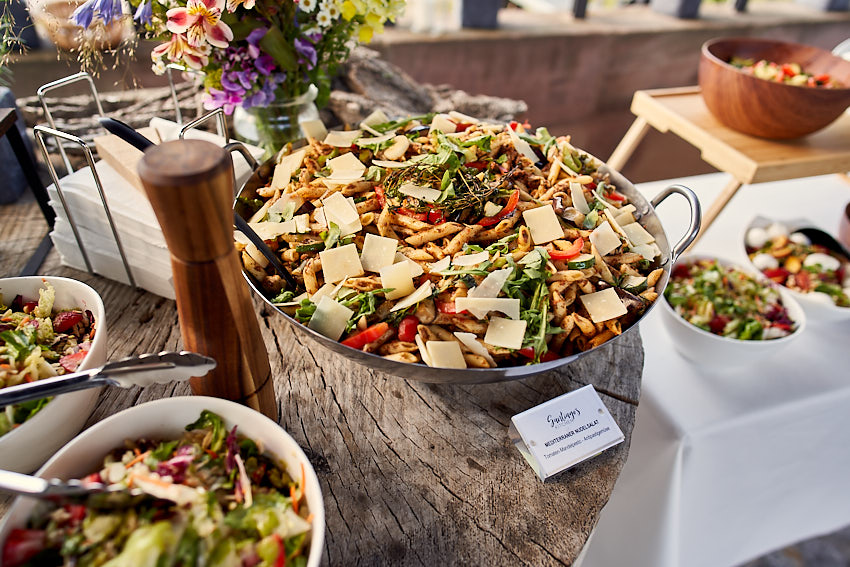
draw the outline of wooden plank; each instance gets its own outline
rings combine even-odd
[[[643,354],[639,333],[633,331],[566,367],[520,381],[483,385],[431,385],[390,376],[350,363],[348,359],[322,349],[255,299],[263,340],[267,348],[280,407],[281,424],[305,450],[319,477],[328,518],[323,564],[396,565],[470,564],[475,565],[569,565],[576,559],[607,500],[627,456],[640,388]],[[542,484],[509,441],[507,430],[511,416],[588,383],[593,383],[626,436],[626,442]],[[106,305],[110,361],[138,353],[181,349],[175,303],[102,278],[60,266],[55,250],[43,265],[43,273],[64,275],[86,281],[101,293]],[[21,255],[36,247],[43,222],[17,222],[16,218],[39,219],[35,202],[0,207],[0,274],[12,275]],[[146,400],[189,393],[186,384],[104,390],[87,425]],[[4,514],[10,500],[0,498],[0,515]]]
[[[850,136],[850,114],[846,113],[830,126],[812,135],[794,140],[777,141],[758,138],[735,132],[717,122],[708,110],[697,87],[689,89],[661,89],[636,93],[632,110],[661,131],[671,131],[701,150],[704,161],[735,176],[744,183],[754,183],[850,171],[850,145],[846,144]]]

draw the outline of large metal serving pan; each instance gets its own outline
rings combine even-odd
[[[690,189],[681,185],[670,185],[648,202],[623,175],[603,164],[599,170],[609,173],[612,182],[629,200],[637,209],[635,215],[643,226],[653,235],[661,251],[660,259],[656,260],[664,272],[657,286],[659,297],[621,336],[635,331],[640,320],[647,315],[658,302],[664,300],[660,297],[668,282],[673,264],[695,239],[700,227],[701,217],[701,207],[695,193]],[[243,271],[244,276],[254,291],[265,301],[269,308],[291,323],[297,332],[312,339],[317,344],[366,367],[411,380],[434,383],[455,383],[459,384],[486,383],[520,379],[569,364],[593,350],[586,351],[552,361],[529,365],[487,369],[460,369],[434,368],[421,364],[409,364],[386,359],[378,355],[356,350],[329,339],[301,324],[273,304],[259,285],[248,273]],[[654,209],[671,194],[678,194],[687,199],[690,207],[690,218],[687,233],[672,247]],[[250,199],[257,198],[257,189],[267,186],[272,178],[275,162],[271,159],[262,164],[255,164],[255,171],[240,189],[238,196]],[[235,211],[245,218],[239,206],[234,203]],[[235,147],[241,154],[247,153]]]

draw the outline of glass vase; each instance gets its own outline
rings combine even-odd
[[[235,109],[233,118],[234,128],[237,137],[249,143],[257,145],[265,149],[268,157],[278,151],[286,144],[297,140],[303,137],[300,128],[300,123],[305,121],[319,118],[318,110],[314,102],[319,91],[314,85],[310,85],[305,93],[293,99],[276,101],[266,106],[257,106],[246,109],[239,107]]]

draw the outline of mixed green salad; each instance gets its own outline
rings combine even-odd
[[[46,280],[38,298],[27,298],[17,295],[7,304],[0,294],[0,389],[76,371],[88,352],[95,334],[95,319],[90,311],[80,309],[54,310],[55,289]],[[7,406],[0,411],[0,435],[4,435],[31,418],[49,402],[50,397],[38,400]]]
[[[205,409],[178,439],[126,441],[125,446],[106,456],[102,468],[83,480],[139,489],[146,495],[132,505],[118,505],[103,495],[90,496],[87,501],[51,507],[33,514],[26,529],[13,529],[3,545],[3,565],[7,567],[29,566],[124,567],[168,566],[243,567],[302,567],[307,564],[312,517],[306,505],[304,467],[299,480],[292,479],[274,457],[264,453],[255,441],[227,428],[221,417]]]
[[[791,334],[797,326],[788,313],[777,290],[758,281],[750,275],[734,267],[722,266],[715,260],[700,259],[691,263],[680,263],[674,267],[670,281],[664,293],[666,300],[683,319],[704,330],[717,335],[742,340],[763,340],[780,338]]]

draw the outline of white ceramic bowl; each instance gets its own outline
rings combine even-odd
[[[804,311],[785,288],[774,284],[755,270],[726,260],[692,255],[679,258],[676,264],[690,264],[697,260],[716,259],[722,267],[735,267],[778,290],[790,317],[797,325],[796,331],[785,337],[767,340],[742,340],[716,335],[700,328],[688,322],[676,313],[665,298],[659,300],[663,305],[661,311],[663,320],[672,340],[674,346],[681,355],[698,364],[710,368],[727,368],[744,365],[779,352],[792,341],[805,332],[806,318]]]
[[[237,425],[237,431],[259,442],[265,450],[281,459],[292,478],[300,478],[303,463],[306,477],[306,497],[309,511],[314,515],[307,567],[317,567],[320,562],[324,543],[325,517],[322,493],[315,472],[300,447],[280,426],[260,413],[231,401],[210,397],[189,396],[162,399],[142,404],[117,413],[87,429],[55,454],[37,473],[40,477],[65,479],[80,478],[99,469],[106,454],[123,445],[124,439],[151,438],[176,438],[183,432],[186,425],[195,421],[205,408],[223,417],[229,429]],[[24,527],[35,503],[32,499],[17,498],[0,527],[0,547],[12,528]]]
[[[55,397],[32,418],[0,438],[0,468],[20,472],[31,472],[38,468],[58,449],[80,431],[94,408],[100,389],[89,389]],[[105,364],[107,352],[107,329],[104,305],[99,294],[89,286],[79,281],[67,278],[47,276],[31,276],[0,279],[0,292],[9,303],[18,293],[25,298],[38,299],[38,289],[43,289],[43,282],[48,280],[55,289],[54,309],[79,308],[92,311],[95,319],[96,333],[88,354],[79,366],[79,370],[94,368]]]
[[[799,302],[812,322],[831,322],[850,321],[850,308],[836,306],[828,297],[821,293],[813,294],[802,293],[782,286],[791,296]],[[767,228],[770,224],[777,222],[787,227],[792,234],[796,229],[804,227],[818,227],[815,223],[802,219],[778,220],[757,216],[748,224],[740,239],[746,255],[746,235],[750,228]],[[759,271],[753,264],[749,262],[751,269]]]

